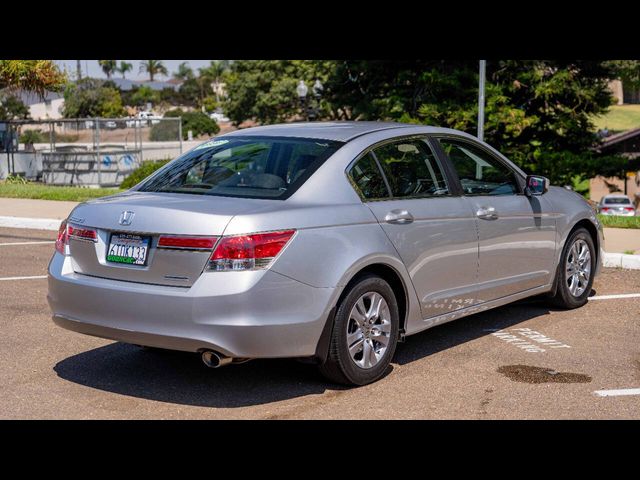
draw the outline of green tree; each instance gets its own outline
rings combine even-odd
[[[189,112],[185,112],[181,109],[177,108],[169,111],[165,113],[164,117],[182,117],[182,126],[183,138],[185,141],[188,137],[188,131],[191,130],[194,138],[203,135],[214,135],[218,133],[220,129],[216,122],[207,115],[199,111]]]
[[[105,74],[107,77],[107,79],[110,79],[112,74],[116,71],[117,71],[117,61],[115,60],[98,60],[98,63],[102,70]]]
[[[9,120],[22,119],[26,119],[30,118],[30,112],[28,107],[24,104],[20,98],[14,95],[7,95],[0,98],[0,120],[4,121]]]
[[[65,102],[62,113],[65,118],[76,118],[97,117],[114,118],[124,116],[126,113],[122,105],[122,101],[118,90],[112,87],[104,86],[104,82],[99,80],[86,78],[74,84],[69,84],[65,90],[64,95]]]
[[[179,64],[177,71],[173,73],[173,78],[183,81],[194,78],[194,74],[193,69],[189,66],[188,62],[183,62]]]
[[[154,76],[159,75],[168,75],[167,68],[161,60],[145,60],[140,63],[140,67],[139,72],[141,73],[146,72],[149,76],[149,80],[154,82]]]
[[[121,61],[119,67],[118,65],[117,70],[121,75],[122,73],[122,78],[125,79],[126,77],[126,73],[132,70],[133,68],[133,64],[129,63],[130,62]]]
[[[274,123],[290,120],[301,113],[296,91],[296,87],[300,78],[310,83],[318,79],[325,84],[334,66],[334,62],[326,61],[284,60],[245,60],[233,62],[225,78],[227,97],[224,103],[225,112],[236,125],[248,119],[254,119],[264,123]],[[323,101],[320,106],[320,118],[335,118],[335,113],[327,102]]]
[[[155,91],[147,85],[143,85],[136,89],[135,93],[131,97],[131,101],[133,105],[139,106],[143,106],[150,102],[151,103],[158,103],[160,99],[160,95],[159,92]]]
[[[67,81],[67,77],[65,73],[61,71],[53,61],[49,60],[0,60],[0,88],[6,88],[10,90],[23,90],[35,93],[43,98],[47,91],[61,91],[64,87]]]
[[[636,89],[640,88],[640,60],[613,60],[605,62],[605,66],[611,69],[613,73],[612,77],[621,80],[624,86]]]

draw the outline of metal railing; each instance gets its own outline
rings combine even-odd
[[[8,138],[20,139],[0,147],[8,158],[0,170],[0,178],[6,165],[6,174],[19,174],[54,185],[118,186],[128,174],[145,160],[157,160],[179,156],[183,151],[182,128],[181,118],[96,118],[41,120],[18,120],[4,123]]]

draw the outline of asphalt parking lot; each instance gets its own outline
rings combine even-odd
[[[398,349],[391,370],[379,383],[351,390],[325,382],[313,367],[291,360],[259,360],[214,370],[205,368],[196,354],[156,351],[86,336],[64,330],[52,324],[46,298],[46,270],[56,232],[0,228],[0,419],[48,418],[269,419],[279,418],[336,419],[605,419],[640,418],[640,395],[611,396],[614,390],[640,389],[640,297],[606,298],[600,296],[640,293],[640,270],[605,269],[594,284],[595,296],[585,307],[571,311],[551,310],[541,301],[526,301],[468,317],[408,338]]]

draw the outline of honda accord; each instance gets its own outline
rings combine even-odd
[[[585,305],[602,258],[602,228],[589,204],[575,192],[551,186],[545,177],[526,174],[494,148],[463,132],[433,127],[377,122],[337,122],[276,125],[239,130],[213,138],[175,159],[126,192],[80,204],[61,225],[48,272],[48,299],[55,323],[72,331],[138,345],[199,353],[207,366],[214,367],[259,358],[294,357],[315,363],[330,381],[361,386],[379,379],[388,368],[400,339],[443,323],[535,295],[544,295],[558,307],[573,308]]]

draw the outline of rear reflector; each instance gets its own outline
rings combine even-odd
[[[212,250],[217,240],[217,237],[203,237],[181,236],[161,236],[158,241],[158,248],[186,249],[197,250]]]
[[[75,227],[68,224],[67,231],[68,238],[80,239],[81,240],[97,241],[97,233],[95,229],[81,228]]]
[[[266,269],[294,235],[295,230],[280,231],[245,235],[223,237],[214,251],[209,262],[209,269],[216,271],[236,271],[260,269]]]

